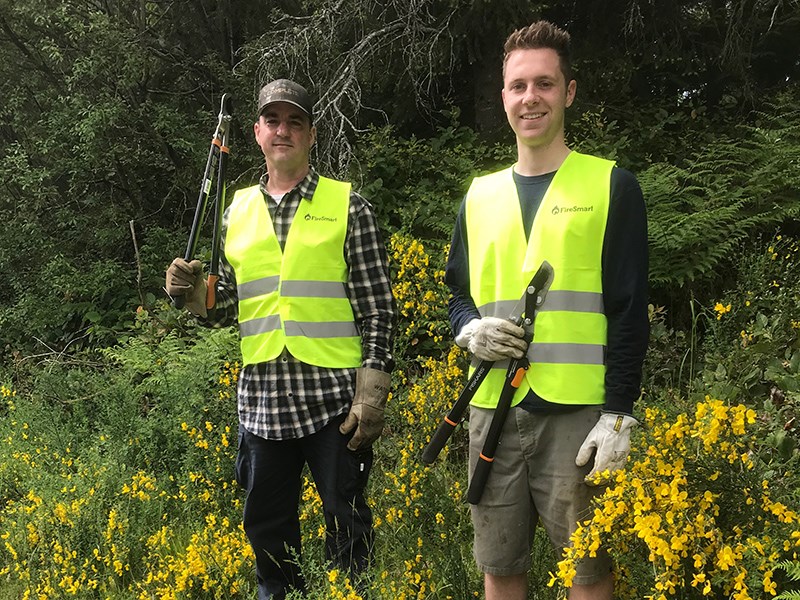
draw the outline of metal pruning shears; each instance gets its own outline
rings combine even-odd
[[[213,134],[198,199],[191,231],[184,259],[188,262],[194,258],[199,231],[203,223],[208,199],[214,178],[213,171],[217,167],[216,186],[216,193],[214,205],[214,222],[212,238],[212,250],[207,287],[206,307],[209,311],[214,308],[216,283],[219,277],[219,263],[220,241],[226,189],[225,170],[229,150],[229,131],[232,118],[232,100],[230,94],[223,94],[216,128]],[[176,296],[173,300],[177,308],[183,307],[186,299],[182,296]]]
[[[504,423],[514,395],[521,384],[529,365],[527,355],[519,359],[511,359],[507,370],[504,384],[477,464],[471,480],[467,496],[468,501],[473,504],[478,504],[489,474]],[[433,463],[455,428],[461,420],[467,407],[494,364],[494,361],[480,361],[467,384],[423,451],[421,458],[427,464]],[[530,344],[533,338],[533,326],[536,311],[543,301],[554,274],[552,266],[545,260],[531,279],[522,296],[512,310],[509,320],[525,330],[523,338]]]

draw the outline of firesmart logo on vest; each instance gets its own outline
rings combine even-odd
[[[325,222],[336,222],[337,218],[333,217],[312,215],[309,213],[307,213],[304,218],[306,221]]]
[[[552,215],[559,215],[573,213],[593,212],[594,206],[581,206],[563,207],[555,206],[552,210]]]

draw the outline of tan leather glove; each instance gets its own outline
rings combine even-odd
[[[376,369],[364,367],[356,369],[356,387],[354,400],[347,418],[340,427],[340,432],[344,435],[357,428],[348,444],[349,450],[356,450],[367,447],[377,440],[383,430],[385,407],[391,385],[391,375]]]
[[[191,313],[203,317],[207,317],[206,300],[207,289],[205,279],[203,275],[203,265],[198,259],[188,262],[181,258],[175,258],[166,271],[166,290],[169,296],[173,298],[180,296],[185,297],[185,306]]]

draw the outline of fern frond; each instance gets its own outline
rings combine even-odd
[[[772,230],[800,216],[800,168],[800,110],[774,116],[761,115],[759,127],[741,126],[741,138],[720,138],[688,159],[685,165],[654,164],[638,176],[648,208],[651,265],[650,280],[656,285],[671,286],[708,278],[718,271],[727,269],[736,259],[736,248],[745,238]]]
[[[800,561],[794,560],[784,560],[775,565],[775,569],[779,569],[785,572],[790,581],[795,582],[800,581]],[[800,600],[800,590],[786,590],[777,596],[775,600]]]

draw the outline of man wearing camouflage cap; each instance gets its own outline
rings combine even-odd
[[[238,191],[225,214],[221,268],[213,319],[205,309],[206,285],[201,262],[175,259],[167,271],[167,291],[171,296],[185,295],[187,308],[209,326],[223,326],[238,322],[244,366],[238,381],[239,447],[236,465],[237,480],[246,492],[243,526],[255,553],[259,600],[283,599],[291,588],[306,589],[299,565],[301,535],[298,514],[304,465],[308,464],[322,502],[326,527],[325,554],[334,566],[355,577],[368,565],[372,544],[372,515],[363,495],[373,459],[372,444],[381,434],[394,359],[392,353],[396,309],[391,289],[386,252],[371,205],[346,183],[321,176],[309,164],[310,151],[316,137],[312,99],[304,87],[284,78],[267,83],[259,92],[254,135],[266,161],[266,171],[258,184]]]

